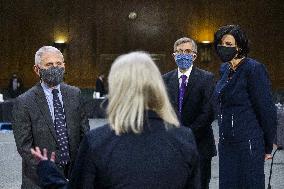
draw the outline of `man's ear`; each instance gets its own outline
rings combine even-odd
[[[195,61],[197,57],[197,54],[193,54],[193,61]]]
[[[39,67],[36,65],[34,65],[33,68],[35,73],[40,77],[39,71]]]
[[[242,49],[238,47],[237,48],[238,53],[242,52]]]

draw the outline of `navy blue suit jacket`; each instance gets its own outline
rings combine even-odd
[[[228,78],[230,71],[230,67],[228,63],[224,63],[221,67],[220,74],[221,72],[221,78],[217,83],[214,95],[214,102],[217,102],[215,107],[218,114],[218,118],[220,129],[219,131],[220,135],[220,142],[237,142],[248,141],[255,138],[255,139],[260,138],[264,139],[265,145],[265,153],[271,153],[273,146],[273,142],[276,131],[277,117],[276,108],[272,100],[271,87],[270,81],[266,69],[264,65],[250,58],[245,58],[241,64],[238,67],[230,80]]]
[[[117,136],[110,128],[108,124],[89,132],[81,143],[79,151],[68,187],[64,178],[58,172],[50,161],[43,161],[39,164],[38,169],[39,177],[43,186],[67,187],[76,189],[85,188],[114,188],[135,189],[144,188],[163,189],[168,188],[177,189],[188,188],[193,189],[200,188],[199,161],[198,153],[193,135],[190,129],[183,127],[166,129],[163,121],[153,112],[149,110],[142,134],[136,134],[130,133]]]

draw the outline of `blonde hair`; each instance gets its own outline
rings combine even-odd
[[[150,55],[144,52],[132,52],[118,57],[114,62],[111,68],[108,79],[109,85],[109,102],[107,110],[108,118],[111,127],[115,132],[118,135],[129,132],[132,132],[137,134],[143,132],[144,117],[145,111],[149,109],[154,111],[164,120],[166,128],[171,127],[179,127],[179,123],[175,113],[169,101],[163,80],[159,70],[151,58]]]

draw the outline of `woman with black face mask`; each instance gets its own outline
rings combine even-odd
[[[221,77],[216,86],[214,96],[215,109],[218,114],[219,134],[219,185],[220,189],[264,189],[265,185],[264,168],[264,161],[272,158],[271,153],[273,146],[273,142],[276,130],[276,108],[272,101],[271,86],[267,71],[264,65],[253,59],[247,57],[249,50],[247,37],[238,25],[228,25],[219,28],[214,37],[214,46],[217,54],[223,63],[220,70]]]

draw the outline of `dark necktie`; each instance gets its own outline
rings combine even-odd
[[[58,96],[59,91],[57,89],[53,89],[52,91],[53,97],[54,115],[55,121],[54,119],[54,124],[56,132],[57,137],[57,141],[59,145],[59,161],[60,165],[66,165],[69,161],[70,159],[69,154],[69,150],[68,137],[65,119],[65,114],[63,110],[63,108]]]
[[[178,109],[179,107],[179,112],[181,115],[182,110],[183,100],[185,92],[186,86],[186,82],[187,76],[185,75],[181,75],[182,82],[181,83],[179,90],[179,104]]]

